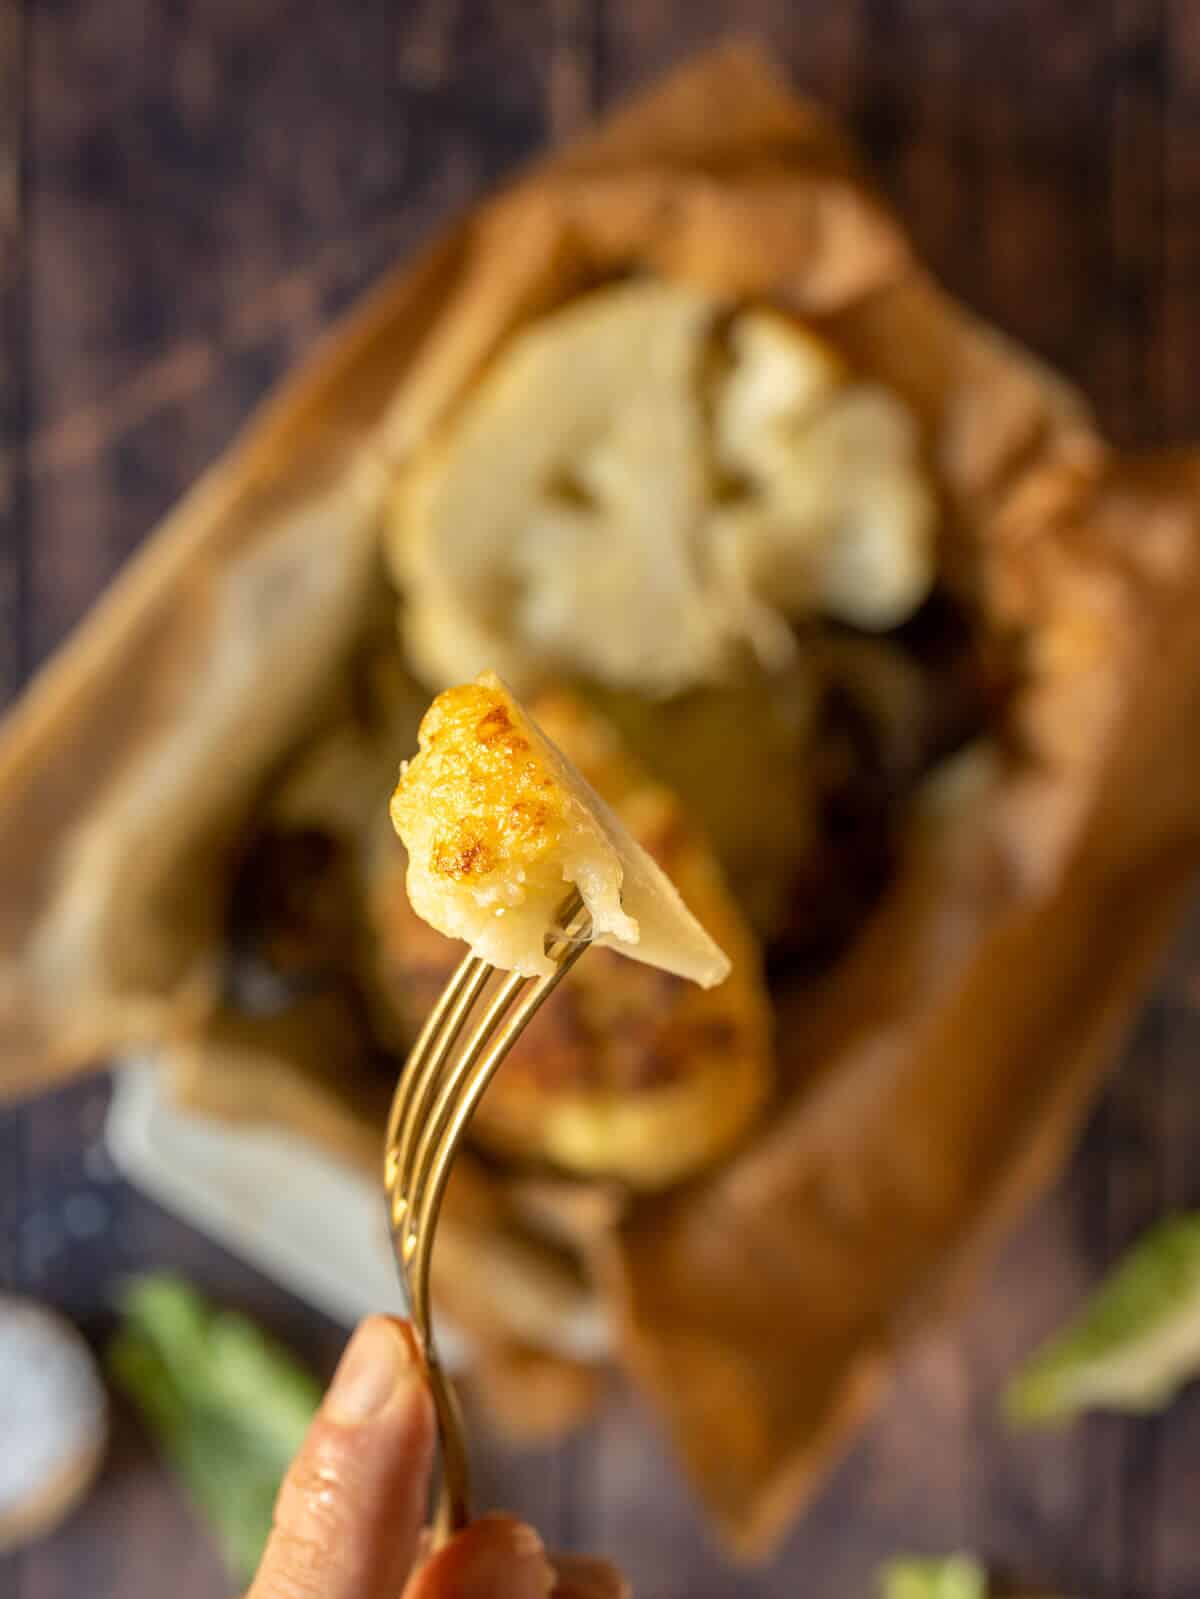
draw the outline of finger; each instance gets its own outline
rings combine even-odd
[[[362,1322],[342,1358],[324,1402],[279,1492],[273,1528],[261,1566],[247,1599],[395,1599],[411,1570],[425,1513],[434,1441],[434,1415],[413,1338],[404,1323],[377,1315]]]
[[[414,1575],[402,1599],[549,1599],[554,1589],[554,1574],[538,1536],[532,1528],[509,1517],[487,1516],[471,1524],[441,1549]]]
[[[630,1599],[630,1589],[624,1578],[608,1561],[591,1557],[555,1554],[552,1558],[556,1576],[552,1599]]]

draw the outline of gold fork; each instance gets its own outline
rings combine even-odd
[[[488,1083],[531,1019],[587,947],[592,922],[577,890],[572,892],[559,908],[543,947],[555,966],[551,974],[535,978],[503,973],[473,954],[464,959],[441,994],[406,1060],[391,1107],[385,1145],[384,1178],[394,1251],[424,1359],[437,1416],[442,1467],[434,1536],[438,1545],[469,1521],[469,1466],[462,1421],[454,1391],[438,1359],[434,1337],[430,1293],[432,1251],[438,1216],[456,1150]],[[485,1001],[478,1022],[466,1032],[468,1018]]]

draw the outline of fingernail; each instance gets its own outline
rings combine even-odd
[[[327,1396],[325,1410],[332,1419],[344,1425],[360,1425],[380,1415],[399,1391],[411,1388],[417,1371],[411,1348],[400,1326],[383,1317],[374,1316],[362,1323],[354,1335],[338,1366]]]

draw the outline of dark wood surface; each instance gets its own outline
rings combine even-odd
[[[1084,385],[1113,436],[1127,444],[1200,438],[1200,6],[1182,0],[541,0],[0,0],[0,697],[11,695],[70,629],[147,530],[225,443],[270,382],[309,347],[325,322],[438,222],[550,140],[563,137],[634,85],[736,25],[776,46],[799,85],[829,99],[858,129],[928,259],[956,292]],[[1180,938],[1070,1170],[992,1269],[964,1320],[927,1334],[906,1360],[890,1401],[767,1572],[737,1575],[720,1564],[648,1420],[619,1392],[590,1430],[553,1453],[481,1449],[485,1496],[534,1518],[554,1543],[605,1548],[625,1559],[641,1594],[661,1599],[867,1594],[875,1561],[898,1548],[973,1547],[1005,1570],[1085,1599],[1192,1599],[1200,1590],[1200,1391],[1156,1421],[1091,1420],[1054,1439],[1014,1440],[997,1424],[995,1398],[1005,1372],[1152,1217],[1200,1199],[1200,915]],[[100,1145],[107,1086],[95,1078],[0,1119],[0,1284],[57,1302],[101,1339],[113,1280],[132,1267],[170,1263],[259,1316],[327,1370],[343,1335],[117,1182]],[[120,1417],[110,1468],[93,1500],[51,1541],[0,1562],[4,1599],[207,1599],[224,1591],[212,1552],[129,1418]]]

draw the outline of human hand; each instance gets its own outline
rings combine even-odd
[[[422,1536],[436,1433],[432,1404],[411,1330],[399,1320],[374,1315],[360,1325],[342,1358],[327,1395],[280,1490],[271,1537],[247,1599],[513,1599],[628,1599],[628,1588],[607,1561],[548,1555],[534,1529],[507,1516],[483,1517],[426,1559]]]

